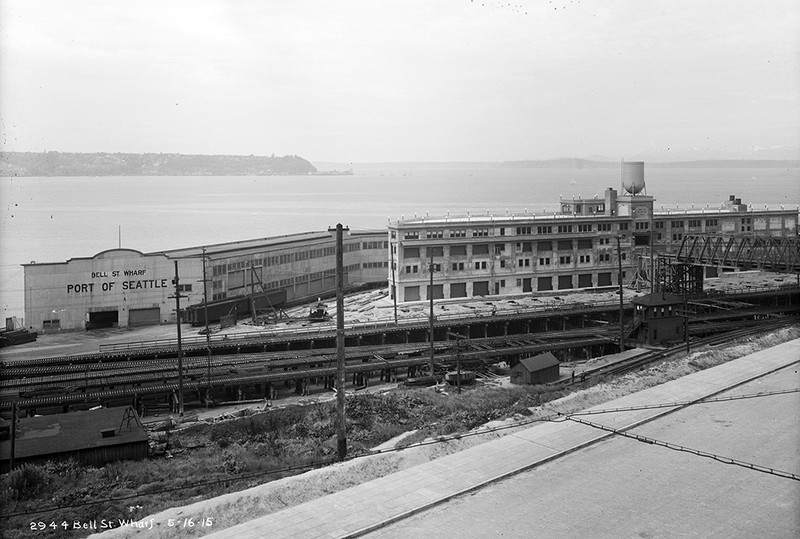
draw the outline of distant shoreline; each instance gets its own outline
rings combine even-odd
[[[583,169],[619,169],[621,161],[568,158],[541,160],[487,161],[395,162],[318,162],[316,166],[300,156],[210,155],[198,155],[153,153],[141,154],[119,153],[78,153],[50,151],[46,152],[0,152],[0,177],[54,177],[199,176],[325,176],[352,175],[354,170],[365,172],[379,170],[425,170],[457,169],[472,170],[501,169],[526,169],[535,170],[558,169],[570,170]],[[647,168],[722,168],[787,169],[800,168],[800,159],[705,159],[667,162],[644,161]]]

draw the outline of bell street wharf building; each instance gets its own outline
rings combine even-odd
[[[649,271],[644,261],[654,254],[674,252],[687,234],[757,234],[794,237],[798,232],[798,213],[796,209],[760,210],[750,208],[733,195],[718,209],[654,211],[654,197],[645,194],[644,162],[623,162],[622,167],[622,195],[610,187],[605,190],[603,198],[561,200],[560,213],[492,216],[493,215],[402,219],[389,224],[391,270],[389,283],[399,302],[534,293],[555,293],[618,286],[620,277],[626,284],[640,271]]]
[[[335,239],[330,232],[321,231],[147,253],[125,248],[106,250],[91,257],[70,259],[65,262],[24,264],[25,322],[27,327],[43,332],[108,327],[131,327],[175,322],[175,261],[178,268],[178,284],[184,321],[195,321],[202,316],[204,259],[209,316],[212,321],[227,313],[251,296],[261,298],[268,295],[273,306],[310,301],[335,291]],[[388,269],[388,243],[386,230],[347,231],[343,240],[346,285],[386,284]]]

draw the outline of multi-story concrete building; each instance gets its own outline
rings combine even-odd
[[[798,214],[796,210],[754,210],[733,196],[719,208],[675,211],[654,211],[654,198],[644,194],[644,162],[622,163],[622,195],[609,186],[602,198],[562,200],[560,213],[403,219],[389,224],[391,269],[389,282],[399,302],[435,299],[575,290],[617,286],[620,278],[626,283],[633,279],[652,253],[673,252],[688,233],[760,234],[791,236],[797,235]]]
[[[101,327],[126,327],[175,322],[175,264],[177,260],[182,309],[197,316],[204,298],[203,279],[205,258],[206,290],[211,319],[220,318],[212,313],[229,312],[240,299],[268,294],[279,305],[313,299],[335,291],[335,240],[329,232],[309,232],[283,236],[148,253],[127,249],[112,249],[87,258],[73,258],[65,262],[24,264],[26,326],[41,331],[52,331]],[[346,285],[386,283],[388,263],[388,244],[385,230],[357,231],[347,232],[343,241]]]

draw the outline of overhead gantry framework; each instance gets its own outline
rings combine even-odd
[[[755,269],[785,273],[800,273],[800,240],[797,236],[785,237],[750,235],[688,235],[684,237],[676,256],[677,261],[688,264],[722,266],[747,270]]]

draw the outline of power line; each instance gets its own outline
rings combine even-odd
[[[665,442],[647,439],[643,436],[633,435],[584,420],[575,418],[575,416],[618,412],[692,405],[771,396],[800,392],[800,388],[789,389],[727,397],[719,397],[693,401],[654,404],[637,407],[617,408],[578,412],[571,414],[554,413],[549,415],[517,421],[507,425],[477,429],[469,432],[438,436],[434,438],[406,446],[389,448],[346,458],[345,461],[352,461],[371,456],[398,452],[415,447],[422,447],[526,426],[534,423],[555,422],[570,420],[643,441],[704,456],[730,464],[736,464],[747,468],[774,474],[793,479],[800,480],[800,476],[787,472],[778,471],[765,467],[711,454]],[[7,514],[0,514],[1,519],[67,509],[74,509],[90,505],[115,502],[188,489],[225,483],[233,483],[281,473],[317,468],[338,462],[340,459],[328,459],[308,464],[286,467],[230,478],[211,480],[178,487],[166,488],[145,493],[85,502],[77,505],[57,506],[32,511]]]
[[[569,415],[566,419],[598,429],[638,441],[652,445],[658,445],[676,451],[685,452],[699,456],[709,458],[725,464],[729,464],[739,466],[748,469],[793,480],[800,481],[800,475],[776,469],[761,465],[735,459],[696,449],[691,448],[636,434],[623,431],[570,416]]]

